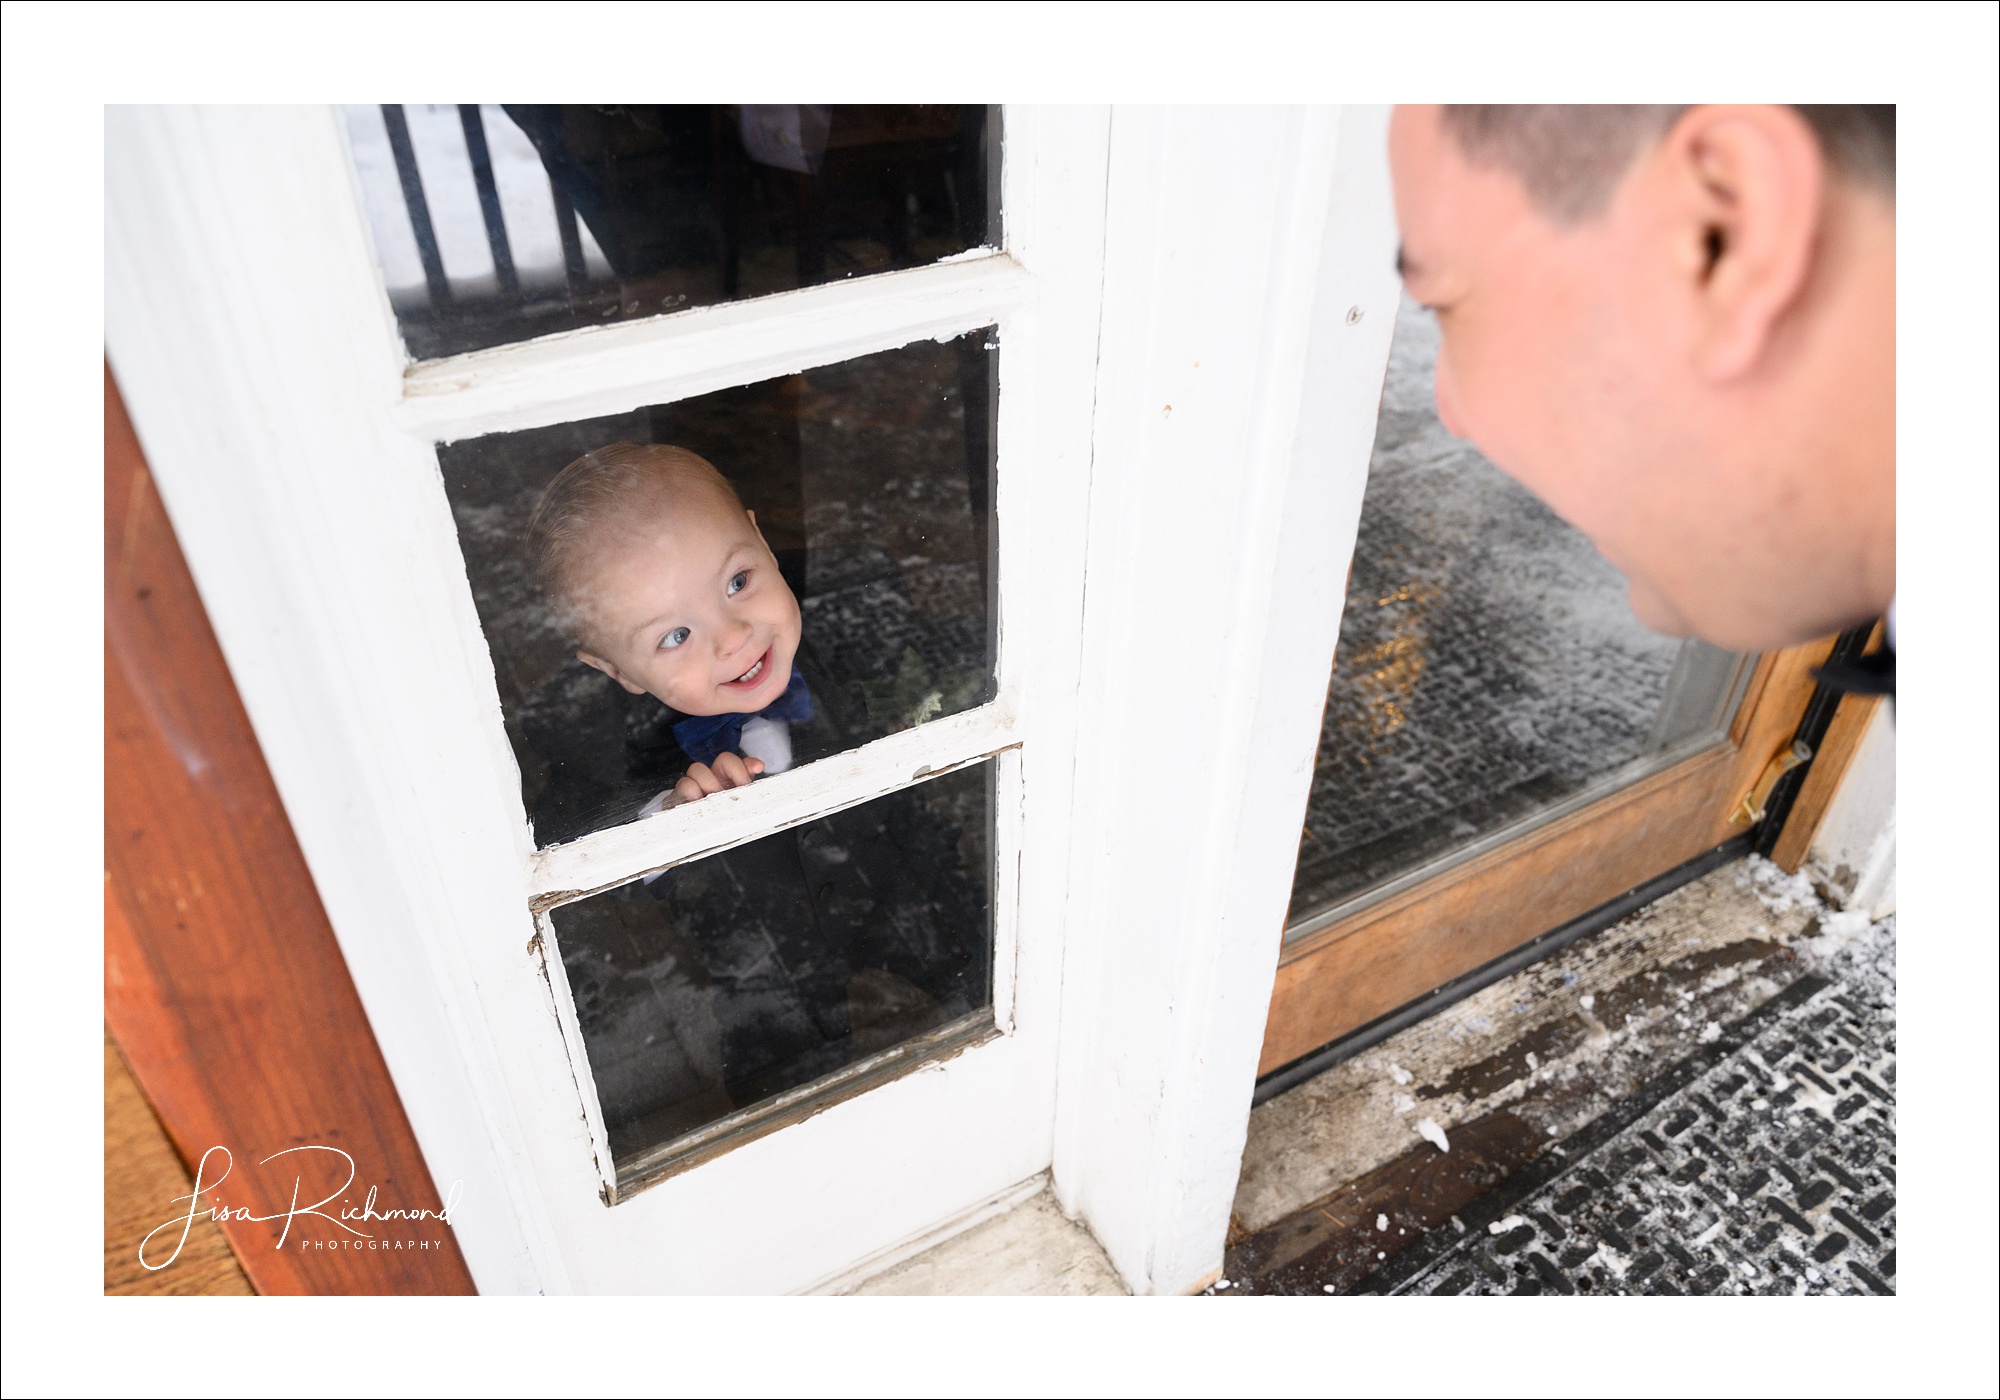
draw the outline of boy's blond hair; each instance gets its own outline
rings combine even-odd
[[[532,569],[563,628],[580,641],[590,628],[582,594],[586,566],[607,541],[648,515],[663,512],[690,489],[716,491],[739,511],[744,507],[735,489],[710,462],[688,449],[664,444],[637,444],[622,441],[597,448],[565,466],[545,487],[526,531]]]

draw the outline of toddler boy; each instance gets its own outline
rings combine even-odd
[[[685,717],[672,730],[692,764],[674,786],[645,805],[643,815],[749,782],[759,774],[782,772],[791,765],[790,724],[813,718],[812,698],[794,664],[801,636],[800,608],[754,520],[726,479],[707,460],[681,447],[620,442],[594,450],[566,466],[545,490],[527,532],[535,571],[566,632],[581,644],[577,656],[635,694],[649,694]]]
[[[975,775],[958,775],[833,813],[640,879],[556,917],[615,1152],[634,1151],[795,1087],[986,1006],[990,998],[989,898],[982,855],[969,858],[943,792],[955,782],[962,802]],[[528,531],[535,571],[579,657],[636,695],[651,694],[678,716],[672,733],[691,762],[684,776],[641,809],[646,814],[784,770],[792,761],[793,725],[808,754],[832,739],[795,664],[802,633],[800,606],[750,512],[714,466],[685,448],[619,443],[597,449],[565,467],[544,492]]]

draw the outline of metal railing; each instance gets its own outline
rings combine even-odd
[[[403,104],[379,105],[430,299],[435,306],[450,303],[454,297],[423,186]],[[519,295],[520,283],[503,214],[483,114],[478,104],[457,104],[458,111],[500,294],[509,297]],[[553,180],[550,184],[567,285],[573,293],[582,289],[589,278],[575,207]]]

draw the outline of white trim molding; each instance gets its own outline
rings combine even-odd
[[[984,256],[645,319],[583,329],[414,365],[405,372],[398,418],[405,427],[443,441],[618,413],[659,400],[662,384],[682,398],[812,368],[932,338],[948,339],[999,321],[1029,300],[1033,278],[1008,254],[983,250]]]
[[[1088,1222],[1134,1293],[1179,1293],[1201,1288],[1219,1272],[1361,500],[1398,295],[1382,109],[1119,109],[1114,113],[1081,709],[1054,1178],[1060,1202]]]

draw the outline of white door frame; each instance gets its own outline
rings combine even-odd
[[[1054,1179],[1063,1205],[1086,1218],[1133,1290],[1173,1294],[1204,1287],[1220,1270],[1399,294],[1386,156],[1386,108],[1118,109],[1114,114],[1086,628],[1072,904]]]
[[[333,111],[162,108],[107,113],[107,346],[120,386],[428,1164],[442,1189],[462,1182],[457,1234],[481,1291],[771,1291],[812,1286],[1049,1168],[1136,1292],[1197,1288],[1219,1267],[1395,302],[1379,110],[1007,111],[1006,252],[877,278],[611,326],[408,369],[374,266]],[[1001,322],[1002,690],[992,706],[880,741],[853,762],[829,761],[539,857],[531,849],[492,678],[431,442],[588,416],[684,396],[964,329]],[[738,840],[886,789],[882,774],[1017,745],[1022,837],[1008,1034],[745,1146],[609,1209],[557,1016],[533,966],[531,896]],[[1195,674],[1180,669],[1193,632],[1207,636]],[[854,1148],[891,1144],[894,1169]]]

